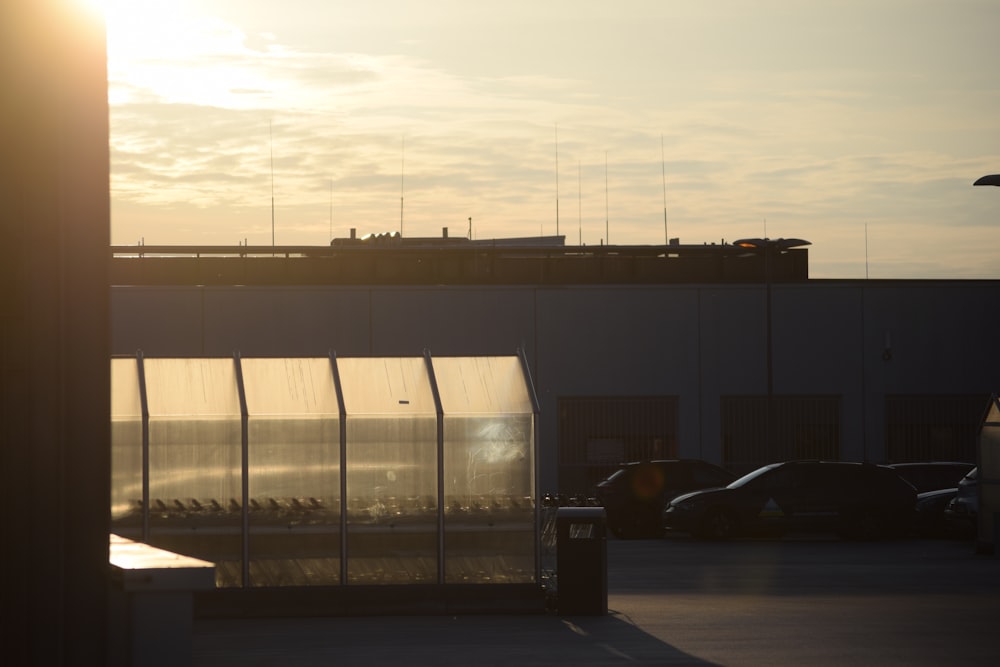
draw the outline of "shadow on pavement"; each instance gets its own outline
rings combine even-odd
[[[606,616],[562,617],[555,615],[307,618],[249,619],[199,619],[194,626],[194,664],[216,667],[228,665],[394,665],[475,666],[590,665],[713,665],[681,651],[636,627],[627,617],[613,613]]]

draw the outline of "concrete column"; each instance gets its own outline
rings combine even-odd
[[[106,53],[103,20],[88,3],[75,0],[4,0],[0,7],[0,295],[0,510],[3,514],[2,620],[4,664],[107,664],[107,621],[110,429],[108,244],[109,240],[109,167]]]

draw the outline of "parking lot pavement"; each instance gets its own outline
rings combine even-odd
[[[843,542],[829,539],[761,540],[711,543],[671,537],[663,540],[608,541],[609,615],[568,617],[557,615],[369,617],[284,619],[202,619],[195,622],[194,648],[196,665],[516,665],[520,667],[539,665],[899,665],[1000,664],[1000,635],[994,630],[1000,614],[1000,558],[975,554],[971,543],[940,540],[906,540],[883,542]]]
[[[672,648],[710,662],[729,665],[809,664],[814,665],[902,665],[999,664],[1000,639],[993,628],[1000,609],[1000,558],[976,556],[971,543],[939,540],[904,540],[872,543],[803,539],[705,543],[684,539],[669,539],[661,544],[631,545],[615,553],[616,567],[608,571],[614,601],[640,627]],[[658,558],[661,566],[651,568],[640,565]]]

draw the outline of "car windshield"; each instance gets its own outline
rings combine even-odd
[[[779,466],[780,464],[770,464],[757,469],[730,483],[726,488],[739,488]]]

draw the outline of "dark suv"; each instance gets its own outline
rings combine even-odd
[[[834,531],[847,538],[868,539],[907,534],[911,528],[916,498],[916,489],[890,468],[871,464],[819,461],[793,461],[764,466],[733,482],[726,488],[696,492],[676,497],[664,511],[664,524],[669,528],[688,532],[705,539],[725,539],[745,534],[805,531]]]
[[[658,537],[663,535],[662,512],[667,503],[677,495],[699,489],[725,486],[735,479],[735,475],[724,469],[701,460],[653,460],[626,464],[597,485],[595,495],[605,509],[609,531],[617,537],[624,539]]]

